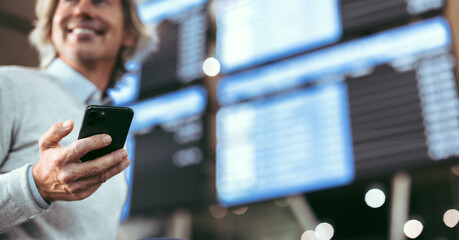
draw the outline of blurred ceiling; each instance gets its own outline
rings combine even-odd
[[[36,52],[33,49],[29,44],[27,39],[28,33],[32,30],[33,26],[34,12],[35,0],[0,0],[0,7],[0,65],[14,65],[37,66],[38,61]]]
[[[27,33],[32,29],[32,24],[34,17],[34,10],[35,0],[4,0],[0,2],[0,24],[4,26],[13,30],[22,32]]]

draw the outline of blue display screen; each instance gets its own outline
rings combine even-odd
[[[130,106],[134,111],[134,116],[130,130],[132,132],[141,131],[147,129],[156,125],[195,115],[202,114],[206,107],[207,101],[207,92],[203,87],[198,86],[191,87],[142,101]]]
[[[207,101],[207,92],[202,86],[194,86],[185,89],[155,97],[151,99],[145,100],[134,104],[130,106],[134,111],[134,117],[131,124],[130,133],[134,133],[143,131],[160,124],[179,120],[191,116],[199,115],[203,113],[206,107]],[[125,170],[125,175],[126,181],[129,187],[128,197],[122,211],[121,221],[125,220],[129,217],[132,199],[133,176],[135,161],[135,146],[136,142],[133,134],[129,134],[126,140],[126,147],[132,164]],[[114,101],[120,101],[124,99],[120,97]],[[117,97],[122,95],[113,95]]]
[[[121,221],[123,221],[127,220],[130,214],[130,212],[132,197],[133,177],[135,161],[135,140],[134,136],[130,134],[127,138],[126,140],[125,147],[131,161],[131,163],[124,171],[125,178],[129,189],[126,201],[123,207],[121,217]]]
[[[176,16],[176,15],[186,11],[194,7],[202,5],[208,1],[206,0],[148,0],[138,4],[138,11],[141,18],[143,22],[148,23],[157,23],[161,21],[170,17]]]
[[[292,0],[288,1],[268,0],[259,1],[255,0],[217,0],[216,5],[217,36],[216,49],[217,57],[221,63],[223,73],[232,72],[244,68],[256,65],[335,42],[340,39],[342,32],[338,0]]]
[[[222,205],[230,206],[340,185],[348,183],[353,180],[354,174],[353,155],[346,85],[342,81],[335,82],[295,91],[268,99],[238,104],[221,108],[217,114],[217,151],[216,182],[218,199]]]
[[[116,83],[115,87],[107,90],[107,94],[110,96],[113,101],[114,105],[120,106],[129,104],[133,102],[137,99],[139,91],[140,79],[140,72],[136,72],[132,73],[127,73]]]
[[[379,64],[398,61],[403,60],[408,61],[414,56],[450,46],[451,42],[451,34],[447,20],[439,17],[409,25],[345,43],[304,55],[253,70],[221,78],[217,88],[217,97],[220,104],[225,105],[275,92],[317,80],[326,76],[337,76],[365,69],[370,69]]]
[[[444,18],[438,17],[341,44],[321,50],[222,78],[217,87],[217,98],[222,107],[217,114],[216,184],[218,200],[222,205],[231,206],[269,199],[342,185],[350,182],[354,177],[354,165],[347,86],[342,79],[349,75],[370,70],[381,64],[389,64],[398,71],[404,72],[404,66],[412,66],[420,57],[438,54],[451,46],[451,35],[448,23]]]

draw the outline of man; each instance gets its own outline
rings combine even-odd
[[[85,106],[89,104],[101,104],[106,88],[113,84],[113,80],[125,72],[124,67],[126,61],[135,57],[139,51],[151,50],[150,36],[146,28],[139,20],[133,0],[38,0],[36,10],[38,20],[35,28],[31,35],[31,41],[39,50],[42,67],[47,67],[45,71],[15,67],[0,67],[0,239],[115,239],[122,208],[126,197],[127,187],[122,172],[130,163],[126,151],[122,149],[93,160],[82,163],[79,158],[88,152],[108,145],[111,141],[111,137],[103,134],[76,141],[78,132],[73,126],[80,126]]]

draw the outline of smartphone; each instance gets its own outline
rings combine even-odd
[[[103,148],[92,151],[80,158],[82,162],[95,159],[118,149],[123,148],[127,137],[134,113],[133,109],[126,107],[104,106],[94,105],[90,105],[86,107],[85,112],[79,134],[78,139],[86,138],[87,137],[98,134],[109,134],[112,138],[111,144]]]

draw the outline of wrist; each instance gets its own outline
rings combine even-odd
[[[29,189],[32,195],[35,202],[40,208],[45,210],[49,208],[50,206],[50,204],[44,200],[39,191],[35,182],[32,171],[32,166],[29,166],[27,170],[27,174],[28,182]]]
[[[38,164],[36,164],[32,166],[32,177],[36,187],[41,197],[48,205],[52,203],[53,201],[45,189],[46,184],[43,184],[41,180],[40,182],[40,173]]]

